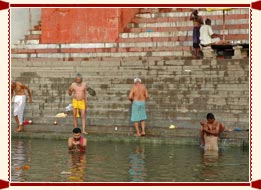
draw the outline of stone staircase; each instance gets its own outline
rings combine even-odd
[[[42,61],[46,59],[70,61],[87,60],[111,59],[116,60],[123,57],[127,57],[135,60],[139,60],[145,57],[153,57],[154,59],[161,60],[165,57],[180,58],[188,58],[192,56],[192,22],[188,19],[192,9],[141,9],[139,14],[133,19],[123,33],[119,34],[119,37],[117,41],[113,43],[89,43],[81,44],[77,43],[71,44],[41,44],[41,23],[31,30],[27,36],[16,44],[12,46],[12,59],[22,59]],[[225,32],[226,40],[239,41],[242,43],[249,43],[249,9],[233,9],[226,12],[226,28]],[[200,9],[200,15],[202,15],[204,19],[208,18],[212,19],[212,25],[215,33],[222,33],[222,11],[207,12],[206,10]]]
[[[11,72],[12,79],[23,82],[29,86],[32,91],[33,103],[27,105],[25,112],[25,119],[32,119],[36,127],[45,125],[44,130],[50,130],[54,128],[53,121],[57,119],[60,127],[55,129],[64,130],[72,129],[72,117],[71,113],[67,118],[55,119],[56,113],[65,112],[65,107],[72,101],[67,92],[67,90],[73,80],[76,73],[80,72],[89,86],[96,90],[97,96],[88,96],[87,126],[133,126],[130,122],[130,103],[128,99],[128,94],[133,82],[133,76],[140,76],[143,82],[147,87],[150,95],[150,99],[147,103],[148,118],[147,127],[169,127],[170,123],[182,128],[198,128],[200,119],[205,118],[206,113],[211,112],[215,114],[217,119],[222,121],[229,128],[233,128],[238,127],[242,129],[248,129],[249,125],[249,68],[248,59],[234,60],[166,60],[159,61],[155,60],[138,60],[134,61],[122,60],[115,61],[111,60],[81,61],[34,61],[20,60],[12,59]],[[11,125],[15,127],[13,118]]]
[[[198,128],[200,119],[205,118],[206,113],[211,112],[229,128],[238,127],[244,129],[249,129],[249,59],[199,60],[191,60],[192,32],[192,23],[189,19],[190,9],[141,9],[139,14],[129,24],[124,33],[119,34],[119,38],[115,43],[55,44],[41,44],[41,22],[22,40],[12,46],[11,71],[11,79],[26,83],[32,91],[33,103],[27,105],[25,112],[25,120],[32,119],[34,124],[30,126],[36,131],[71,131],[73,121],[70,112],[67,118],[58,119],[54,117],[57,113],[65,112],[65,108],[72,100],[66,92],[77,72],[81,73],[89,86],[96,90],[97,96],[88,96],[87,129],[102,127],[125,126],[126,130],[133,129],[130,120],[130,103],[127,97],[135,76],[140,76],[143,82],[149,90],[150,98],[147,104],[148,118],[147,127],[167,127],[171,124],[181,128]],[[244,43],[248,43],[249,29],[249,9],[237,9],[229,11],[226,15],[226,40],[239,40]],[[205,18],[213,19],[213,27],[218,33],[222,28],[222,11],[210,12],[200,9],[200,14]],[[54,120],[58,120],[58,126],[53,125]],[[14,119],[12,119],[12,127],[16,127]]]

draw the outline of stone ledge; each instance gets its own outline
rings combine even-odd
[[[199,135],[198,134],[199,130],[190,128],[177,128],[173,129],[158,127],[149,127],[146,129],[147,135],[144,137],[133,137],[134,131],[133,127],[121,126],[117,126],[117,130],[115,130],[115,126],[88,126],[87,130],[89,134],[87,136],[89,142],[96,141],[129,142],[147,143],[166,144],[194,145],[200,145]],[[11,136],[13,138],[32,138],[66,140],[71,134],[70,130],[67,126],[68,132],[62,131],[48,131],[44,131],[45,126],[41,126],[41,130],[36,130],[30,129],[27,127],[25,127],[26,131],[22,133],[16,133],[13,128]],[[249,139],[248,131],[226,131],[221,134],[221,139],[219,142],[219,146],[224,147],[240,147],[249,145]]]

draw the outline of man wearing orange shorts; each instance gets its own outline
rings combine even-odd
[[[86,129],[85,131],[86,125],[86,116],[87,102],[87,98],[86,91],[87,87],[85,82],[83,82],[81,74],[77,73],[79,74],[76,75],[75,82],[73,82],[68,90],[68,94],[73,97],[72,102],[73,109],[74,123],[74,128],[77,128],[77,117],[79,117],[79,111],[81,114],[82,128],[82,132],[83,134],[87,134]]]

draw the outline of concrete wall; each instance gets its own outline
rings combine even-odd
[[[87,125],[106,126],[131,126],[130,119],[130,103],[127,96],[132,85],[134,76],[140,76],[144,84],[148,87],[150,98],[147,104],[148,117],[147,126],[168,127],[173,124],[179,127],[190,128],[198,128],[200,120],[205,118],[207,112],[213,112],[218,120],[222,121],[227,128],[234,128],[238,127],[244,129],[249,129],[249,59],[233,60],[174,60],[157,60],[150,58],[139,60],[140,59],[128,60],[121,59],[97,61],[83,61],[79,62],[75,61],[44,61],[34,62],[18,60],[12,60],[11,73],[12,78],[25,83],[31,88],[34,101],[35,102],[27,107],[25,118],[33,118],[35,123],[52,125],[55,115],[60,112],[65,112],[65,107],[69,104],[71,100],[67,93],[67,90],[74,77],[77,72],[81,72],[88,85],[96,90],[97,96],[93,97],[89,96],[88,100]],[[72,116],[58,121],[63,125],[72,125]]]
[[[41,19],[41,9],[37,8],[12,8],[11,11],[11,44],[14,44],[18,42],[16,41],[23,39],[25,35],[29,32],[29,30],[33,28],[33,26],[38,24],[38,23]],[[30,10],[31,11],[31,24],[30,22]]]
[[[117,39],[119,34],[131,19],[138,11],[138,9],[125,8],[86,8],[80,9],[66,8],[68,9],[60,8],[51,9],[42,9],[42,30],[41,43],[75,43],[98,42],[113,42]]]

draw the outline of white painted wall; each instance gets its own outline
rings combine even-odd
[[[29,31],[31,29],[36,25],[38,24],[38,23],[41,19],[41,9],[39,8],[11,8],[11,44],[15,44],[19,41],[18,40],[24,39],[24,37]],[[30,24],[30,16],[29,9],[31,12],[31,27]]]

